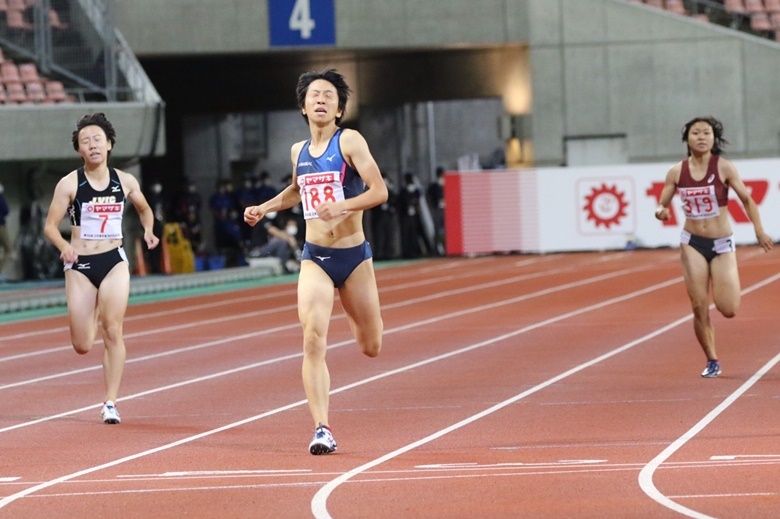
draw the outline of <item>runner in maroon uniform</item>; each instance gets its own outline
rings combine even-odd
[[[716,377],[722,372],[715,347],[714,331],[709,314],[710,297],[709,292],[711,285],[715,307],[727,319],[735,316],[740,304],[740,284],[733,236],[727,209],[729,188],[733,189],[741,201],[753,225],[758,242],[767,252],[774,246],[771,237],[764,231],[757,206],[741,179],[733,163],[720,156],[727,142],[723,137],[723,125],[714,117],[697,117],[685,124],[681,137],[688,147],[688,157],[671,168],[667,173],[664,186],[655,215],[659,220],[668,220],[669,206],[675,193],[679,191],[686,218],[681,237],[681,259],[686,285],[693,309],[695,334],[708,360],[707,365],[701,375],[708,378]]]

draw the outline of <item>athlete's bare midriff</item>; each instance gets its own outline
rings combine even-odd
[[[690,233],[702,237],[715,239],[725,237],[731,235],[732,231],[728,215],[727,206],[721,206],[719,215],[714,217],[696,220],[692,219],[687,219],[684,225],[684,229]]]
[[[122,239],[100,240],[85,240],[80,237],[81,231],[81,226],[72,226],[72,231],[71,244],[78,254],[83,255],[91,255],[98,254],[112,250],[122,246]]]
[[[363,211],[355,211],[328,221],[315,218],[306,221],[306,241],[323,247],[340,248],[347,248],[359,245],[365,241],[365,236],[362,225]]]

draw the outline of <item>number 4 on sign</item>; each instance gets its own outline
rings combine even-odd
[[[312,32],[316,25],[314,20],[311,18],[310,7],[310,0],[296,0],[289,21],[289,27],[291,31],[300,31],[301,37],[303,39],[310,39],[312,35]]]

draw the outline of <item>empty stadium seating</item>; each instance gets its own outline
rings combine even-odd
[[[6,58],[0,52],[0,86],[2,90],[0,94],[0,104],[38,104],[71,103],[77,101],[76,97],[67,93],[62,82],[40,74],[35,64],[31,62],[16,64],[13,60]]]

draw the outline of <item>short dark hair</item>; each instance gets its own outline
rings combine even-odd
[[[692,119],[685,124],[682,131],[682,140],[687,146],[689,157],[691,154],[691,150],[687,143],[690,130],[693,125],[699,122],[704,122],[712,127],[714,138],[714,144],[711,153],[715,155],[723,154],[724,147],[730,143],[723,137],[723,125],[719,120],[712,116],[700,116]]]
[[[116,142],[116,132],[113,126],[102,111],[97,113],[87,114],[78,119],[76,123],[76,128],[72,134],[72,143],[75,151],[79,151],[79,141],[78,136],[80,131],[85,127],[94,125],[102,128],[113,148]]]
[[[342,115],[336,118],[336,124],[340,123],[346,112],[346,105],[351,91],[343,76],[334,69],[328,69],[323,71],[312,71],[302,74],[299,78],[296,90],[297,100],[299,109],[305,108],[305,99],[310,84],[316,80],[321,79],[330,82],[336,89],[339,101],[338,107]],[[303,112],[303,117],[308,122],[308,116]]]

